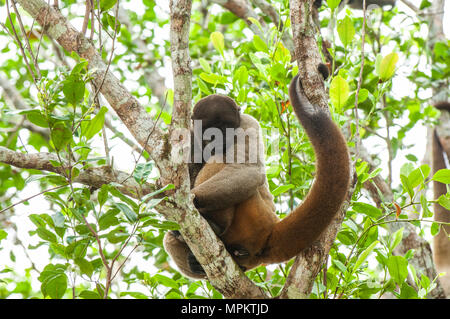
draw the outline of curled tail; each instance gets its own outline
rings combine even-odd
[[[313,146],[316,156],[316,178],[307,196],[301,205],[275,225],[262,256],[265,262],[270,263],[282,262],[295,256],[316,240],[330,223],[340,208],[346,197],[350,182],[350,160],[346,141],[339,128],[332,120],[327,111],[311,104],[304,95],[298,75],[291,82],[289,89],[290,101],[301,124],[304,128]]]

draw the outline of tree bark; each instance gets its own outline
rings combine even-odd
[[[300,77],[305,93],[311,102],[319,105],[324,108],[328,107],[328,100],[323,81],[323,79],[319,73],[317,68],[321,60],[317,43],[315,39],[316,35],[312,18],[312,0],[290,0],[291,17],[294,43]],[[334,241],[339,230],[350,202],[350,198],[354,190],[352,186],[347,196],[347,200],[342,206],[335,218],[318,240],[310,248],[306,249],[296,257],[296,259],[280,296],[282,298],[306,298],[311,292],[314,280],[321,269],[322,265],[326,262],[329,251]]]

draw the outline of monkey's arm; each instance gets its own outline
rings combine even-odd
[[[257,188],[263,184],[265,180],[265,171],[256,165],[240,164],[225,164],[220,171],[205,181],[195,186],[192,190],[195,196],[194,202],[198,208],[205,208],[208,210],[218,210],[226,208],[239,203],[249,198],[256,193]]]

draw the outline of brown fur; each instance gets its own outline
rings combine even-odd
[[[449,240],[450,229],[450,225],[442,225],[439,233],[433,238],[433,257],[436,267],[439,272],[446,272],[447,274],[439,279],[447,295],[450,295],[450,238]],[[437,172],[438,170],[447,168],[444,156],[444,151],[439,139],[439,137],[436,130],[434,130],[432,146],[432,166],[433,174]],[[442,222],[450,223],[450,211],[446,209],[438,203],[434,203],[434,220]],[[441,195],[445,195],[447,192],[446,184],[435,181],[433,183],[434,196],[437,200]],[[435,105],[435,107],[443,111],[445,110],[450,111],[450,103],[446,102],[441,102]],[[446,154],[448,158],[450,154]]]
[[[258,164],[245,163],[241,164],[217,163],[217,158],[210,158],[196,177],[195,186],[192,190],[198,200],[202,215],[208,219],[221,225],[219,236],[232,256],[242,269],[247,270],[264,263],[276,263],[285,261],[293,257],[316,240],[331,221],[344,201],[348,190],[350,178],[349,157],[346,142],[342,134],[327,112],[310,104],[305,97],[297,76],[293,79],[289,90],[291,103],[298,118],[312,142],[317,158],[317,173],[315,182],[304,202],[285,218],[281,220],[277,217],[265,174],[264,153],[259,125],[250,115],[241,115],[241,127],[258,127]],[[167,233],[165,240],[166,250],[174,259],[181,271],[188,276],[196,278],[204,278],[205,274],[198,270],[198,265],[192,262],[192,258],[187,258],[186,246],[176,248],[181,242],[171,243],[176,239],[174,233]],[[248,153],[247,144],[244,152]]]

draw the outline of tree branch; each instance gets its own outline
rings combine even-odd
[[[163,185],[167,181],[175,184],[176,190],[172,197],[176,203],[165,201],[157,209],[168,218],[177,222],[184,239],[205,271],[211,284],[227,298],[264,298],[265,295],[262,290],[249,280],[228,253],[223,244],[217,237],[207,222],[201,216],[192,204],[188,171],[186,163],[177,164],[172,160],[173,165],[169,166],[168,173],[162,176]],[[189,42],[190,12],[192,4],[190,0],[172,0],[170,3],[171,47],[172,65],[174,77],[174,103],[172,121],[170,126],[171,136],[178,137],[173,132],[178,129],[190,127],[191,88],[192,72],[190,67]],[[189,139],[171,140],[171,145],[176,149],[189,144]]]
[[[411,249],[415,249],[415,254],[409,261],[419,273],[422,273],[432,280],[438,275],[434,265],[430,244],[424,239],[417,234],[414,226],[408,223],[390,223],[386,225],[392,233],[403,227],[403,239],[395,249],[395,254],[402,256]],[[391,189],[381,176],[377,174],[371,183],[367,182],[362,186],[369,192],[377,207],[381,207],[382,203],[392,203],[394,200],[394,196]],[[360,158],[369,164],[369,169],[372,170],[376,167],[371,159],[367,150],[361,144],[359,154]],[[430,292],[430,296],[433,298],[445,298],[444,292],[439,280],[436,281],[437,287]],[[410,278],[407,280],[411,286],[416,287],[415,281]]]
[[[156,186],[148,183],[140,185],[132,178],[127,178],[131,175],[122,171],[117,171],[108,166],[102,166],[98,167],[93,167],[80,170],[79,174],[73,181],[92,187],[99,188],[104,184],[116,183],[118,190],[130,196],[137,198],[156,190]],[[64,170],[72,168],[65,162],[61,166],[55,167],[51,162],[60,162],[55,154],[49,153],[43,153],[25,154],[8,149],[0,146],[0,162],[9,165],[20,168],[29,169],[33,169],[55,173],[64,176]]]
[[[113,75],[111,71],[107,72],[107,66],[96,49],[88,39],[74,28],[59,11],[42,0],[16,0],[43,28],[48,36],[55,39],[63,48],[69,52],[75,52],[81,57],[89,61],[88,67],[93,73],[93,81],[100,91],[141,146],[145,148],[161,169],[166,163],[164,156],[167,148],[163,132],[156,128],[152,119],[135,97],[131,95],[119,80]],[[152,139],[148,141],[148,133],[153,128]]]
[[[317,67],[321,61],[315,35],[314,23],[312,19],[312,0],[290,0],[291,15],[292,27],[295,49],[301,82],[305,92],[311,102],[327,108],[327,96],[321,75],[318,72]],[[332,222],[317,241],[309,248],[301,252],[296,259],[280,296],[282,298],[305,298],[311,291],[314,280],[323,265],[326,261],[329,251],[334,241],[339,230],[349,204],[354,189],[352,186],[347,196],[347,200],[343,205]]]

